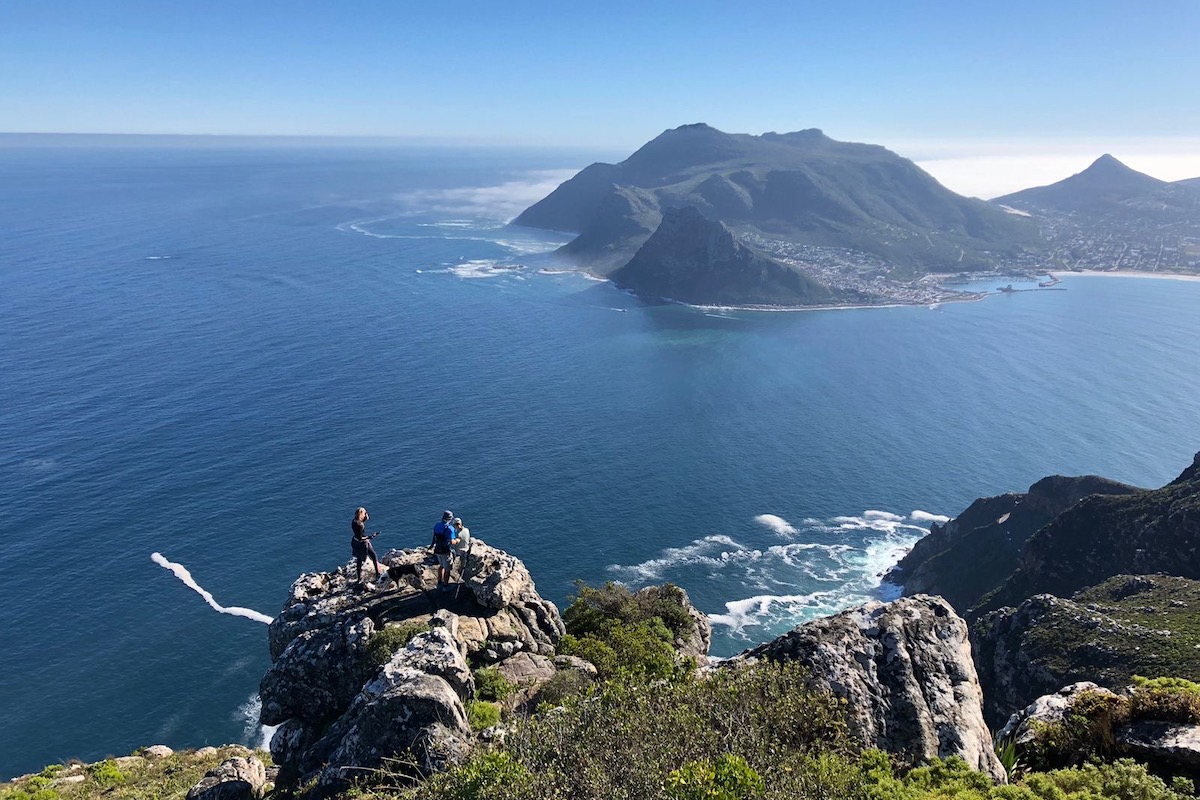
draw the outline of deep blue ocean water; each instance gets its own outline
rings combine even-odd
[[[358,504],[369,508],[381,548],[424,545],[442,508],[453,508],[477,535],[524,558],[544,594],[563,604],[575,580],[677,581],[715,622],[714,653],[726,656],[808,619],[879,594],[879,574],[939,515],[955,515],[977,496],[1023,489],[1043,475],[1095,473],[1150,487],[1172,479],[1200,448],[1200,282],[1068,277],[1062,287],[936,307],[793,313],[716,312],[641,304],[604,283],[560,271],[549,254],[566,236],[505,228],[502,223],[590,159],[584,154],[521,151],[73,149],[0,148],[0,710],[0,778],[73,756],[89,760],[159,742],[178,747],[260,740],[253,702],[268,659],[264,625],[217,612],[149,556],[156,551],[187,568],[218,603],[274,614],[299,572],[332,568],[349,558],[348,519]]]

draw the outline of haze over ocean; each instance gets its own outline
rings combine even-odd
[[[715,312],[643,305],[603,283],[559,271],[549,252],[567,237],[503,228],[503,222],[593,157],[584,153],[446,149],[60,150],[0,149],[0,410],[0,628],[6,632],[0,698],[10,724],[0,726],[0,772],[12,775],[72,756],[90,760],[160,742],[176,747],[258,740],[253,696],[268,662],[265,628],[252,615],[219,614],[150,555],[183,566],[219,606],[274,615],[299,572],[331,569],[349,558],[349,516],[358,504],[369,507],[381,549],[424,545],[441,509],[453,508],[478,536],[525,559],[542,593],[562,605],[575,581],[679,582],[715,623],[714,653],[727,656],[806,620],[876,595],[880,574],[936,517],[958,514],[975,496],[1022,490],[1047,473],[1095,473],[1149,487],[1171,480],[1200,448],[1199,282],[1065,278],[1065,291],[1030,292],[938,307],[796,313]]]

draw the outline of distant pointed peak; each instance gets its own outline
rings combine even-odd
[[[1128,166],[1110,154],[1106,153],[1097,158],[1089,167],[1088,170],[1097,169],[1112,169],[1116,168],[1126,170],[1131,170]]]

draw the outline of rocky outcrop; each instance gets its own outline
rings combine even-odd
[[[957,517],[941,525],[933,524],[928,535],[919,540],[888,574],[887,581],[903,585],[905,595],[925,593],[942,595],[964,615],[985,594],[1000,585],[1017,567],[1020,550],[1034,533],[1085,497],[1096,494],[1129,494],[1142,490],[1097,476],[1068,477],[1049,476],[1034,483],[1026,493],[1013,493],[978,499]]]
[[[1074,703],[1085,692],[1098,694],[1115,699],[1116,694],[1092,682],[1082,681],[1064,687],[1054,692],[1039,697],[1024,708],[1012,714],[1006,724],[996,735],[996,740],[1003,742],[1013,741],[1018,745],[1026,745],[1032,740],[1039,726],[1061,723],[1071,710]]]
[[[237,757],[228,759],[215,768],[207,772],[204,778],[191,788],[186,795],[186,800],[256,800],[263,796],[267,778],[265,764],[254,755],[246,757]]]
[[[1019,750],[1033,743],[1039,732],[1060,724],[1082,724],[1096,740],[1092,746],[1102,748],[1104,757],[1130,757],[1146,763],[1159,772],[1200,774],[1200,725],[1160,719],[1130,719],[1130,699],[1139,689],[1126,687],[1119,694],[1090,682],[1079,682],[1038,698],[1021,711],[1014,713],[1005,726],[997,735],[997,740],[1015,742]],[[1035,765],[1045,769],[1072,765],[1087,750],[1060,752],[1053,747],[1036,748],[1040,758],[1047,762]],[[1074,737],[1054,736],[1053,741],[1069,741]],[[1086,696],[1088,703],[1080,703]]]
[[[520,656],[509,671],[522,671],[527,660],[550,664],[565,628],[554,604],[541,597],[522,561],[475,538],[470,550],[457,559],[452,578],[462,580],[456,591],[436,591],[436,564],[424,550],[393,551],[381,557],[390,577],[378,586],[356,582],[352,563],[332,572],[305,574],[295,581],[282,611],[270,626],[269,639],[273,663],[260,684],[263,724],[279,726],[270,746],[284,785],[313,781],[325,794],[343,790],[365,769],[377,768],[384,759],[409,754],[418,769],[427,774],[466,755],[473,742],[463,703],[474,694],[473,665],[499,664]],[[380,632],[399,621],[431,626],[390,655],[373,643]]]
[[[965,623],[941,597],[915,596],[885,604],[876,602],[833,616],[806,623],[766,644],[745,652],[727,664],[756,659],[800,661],[811,669],[810,688],[829,691],[846,700],[851,730],[866,746],[877,747],[916,763],[956,754],[1002,783],[1007,777],[993,750],[991,734],[983,719],[980,692]]]
[[[1066,684],[1087,680],[1117,690],[1129,684],[1134,675],[1169,675],[1190,676],[1200,674],[1200,632],[1192,625],[1196,609],[1200,608],[1200,582],[1166,575],[1118,575],[1094,587],[1087,588],[1068,600],[1047,594],[1037,595],[1012,608],[1004,608],[981,617],[971,628],[972,644],[985,701],[984,718],[993,726],[1002,724],[1009,715]]]

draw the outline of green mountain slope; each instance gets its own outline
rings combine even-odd
[[[953,194],[913,163],[879,146],[835,141],[817,130],[757,136],[725,133],[700,123],[665,131],[618,165],[593,164],[517,217],[514,224],[576,232],[580,236],[560,251],[576,262],[604,275],[623,265],[657,228],[665,208],[692,206],[708,219],[726,224],[736,235],[752,232],[795,243],[867,252],[911,273],[950,269],[957,271],[990,267],[998,257],[1038,245],[1036,227],[985,202]]]

